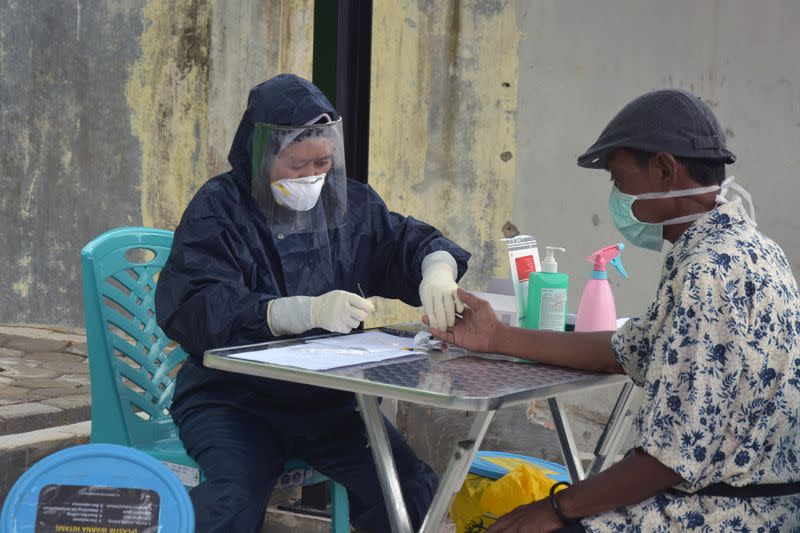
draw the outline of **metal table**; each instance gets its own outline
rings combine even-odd
[[[204,365],[210,368],[354,392],[366,429],[394,533],[412,532],[377,399],[381,397],[442,408],[476,412],[476,417],[466,438],[458,441],[420,531],[426,533],[437,533],[455,494],[460,488],[497,409],[547,398],[566,465],[573,481],[586,477],[564,409],[557,400],[558,395],[623,384],[622,389],[594,452],[595,459],[589,470],[589,476],[604,469],[616,455],[629,425],[629,410],[633,385],[626,376],[598,374],[538,364],[498,355],[473,353],[460,350],[454,353],[433,352],[375,363],[320,371],[315,371],[238,359],[231,355],[304,342],[300,339],[210,350],[204,354]]]

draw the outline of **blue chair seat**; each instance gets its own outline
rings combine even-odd
[[[569,472],[563,465],[533,457],[506,452],[492,451],[478,451],[470,467],[470,473],[493,479],[498,479],[506,474],[516,465],[524,463],[541,471],[552,480],[570,482]]]

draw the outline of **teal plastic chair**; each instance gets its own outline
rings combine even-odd
[[[203,478],[200,468],[186,453],[169,413],[169,408],[174,390],[174,378],[187,355],[181,347],[166,337],[155,321],[155,288],[158,276],[169,255],[173,237],[172,231],[140,227],[123,227],[106,232],[87,244],[81,251],[84,303],[92,396],[92,419],[91,442],[116,444],[136,448],[159,460],[172,470],[187,488],[195,487]],[[294,477],[304,486],[328,481],[332,500],[332,532],[349,533],[349,505],[345,487],[315,471],[302,461],[292,460],[287,463],[281,485],[287,485]]]

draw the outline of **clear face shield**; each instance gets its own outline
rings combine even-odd
[[[336,228],[342,224],[347,209],[347,185],[341,119],[331,123],[327,115],[321,115],[305,126],[280,126],[265,124],[256,124],[253,134],[252,193],[262,210],[272,231],[283,234],[304,233]]]

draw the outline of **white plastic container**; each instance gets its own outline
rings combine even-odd
[[[500,240],[507,243],[512,282],[517,302],[517,311],[520,322],[524,320],[527,308],[528,286],[530,274],[534,272],[540,272],[541,268],[536,239],[529,235],[520,235],[516,237]]]

